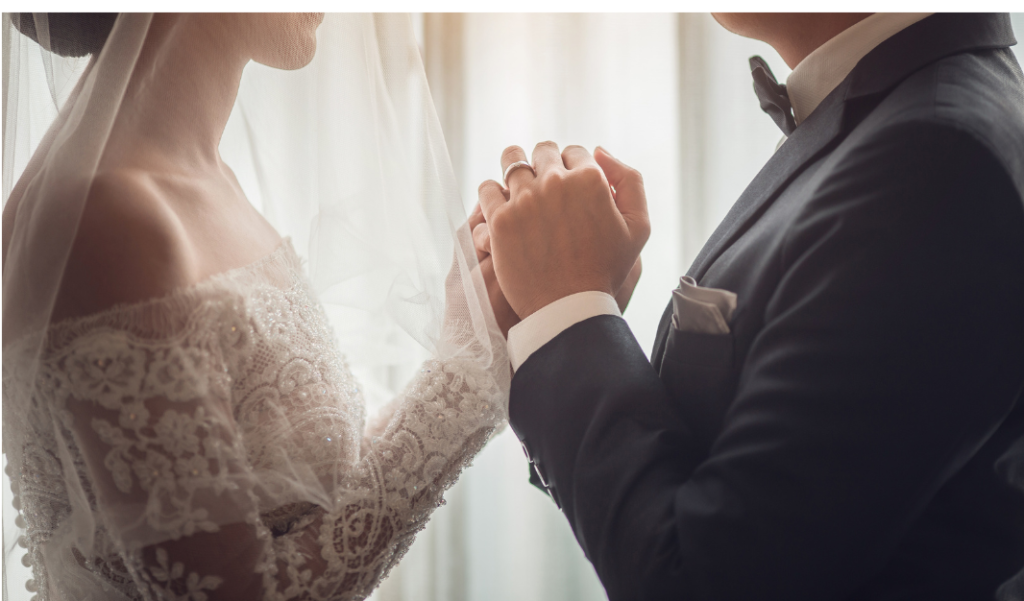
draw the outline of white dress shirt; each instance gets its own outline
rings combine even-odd
[[[787,79],[786,85],[797,126],[813,112],[825,97],[843,81],[861,59],[879,44],[898,32],[933,13],[876,13],[844,30],[812,52],[797,65]],[[567,328],[577,323],[599,315],[621,315],[616,302],[612,296],[602,292],[588,291],[564,297],[540,309],[510,329],[507,342],[512,367],[515,371],[535,352]]]

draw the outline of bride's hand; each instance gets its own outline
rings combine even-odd
[[[491,306],[503,335],[507,338],[509,329],[520,322],[518,315],[513,311],[499,285],[494,271],[492,258],[490,254],[490,239],[488,226],[485,222],[481,208],[478,203],[469,217],[469,226],[472,233],[480,271],[486,285]]]

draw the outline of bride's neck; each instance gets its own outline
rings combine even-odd
[[[130,152],[153,150],[161,157],[190,170],[220,169],[219,143],[238,93],[242,71],[248,60],[229,36],[230,32],[218,31],[212,21],[191,15],[159,15],[154,15],[152,24],[128,85],[121,111],[111,136],[111,142]]]

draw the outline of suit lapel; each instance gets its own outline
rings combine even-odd
[[[844,130],[850,130],[864,115],[861,98],[870,106],[914,71],[945,56],[974,49],[1003,48],[1015,43],[1009,16],[1004,14],[936,14],[918,22],[880,44],[863,58],[848,76],[793,133],[762,169],[736,202],[700,252],[687,273],[700,282],[711,266],[767,209],[804,167],[834,147]],[[651,358],[655,368],[660,370],[671,321],[671,302],[662,317]],[[848,104],[858,107],[848,111]]]
[[[759,218],[791,180],[802,171],[803,167],[829,149],[842,130],[845,97],[848,86],[841,83],[793,133],[765,165],[736,202],[702,249],[687,273],[699,282],[715,260]],[[660,370],[671,319],[671,303],[669,303],[660,323],[652,355],[652,365]]]
[[[1009,16],[1004,14],[981,14],[967,15],[937,14],[922,20],[886,40],[866,55],[839,86],[832,91],[771,158],[737,201],[701,251],[687,273],[699,282],[716,259],[749,228],[803,167],[826,151],[843,130],[847,101],[886,93],[913,72],[942,57],[974,49],[1006,47],[1015,43]]]
[[[661,370],[661,366],[664,354],[665,345],[670,328],[672,312],[672,303],[671,300],[663,313],[658,329],[651,357],[652,364],[656,371],[660,374]]]
[[[733,206],[697,257],[688,273],[699,282],[716,259],[757,220],[795,176],[799,174],[805,166],[826,151],[841,132],[847,85],[839,85],[822,103],[793,133],[790,137],[769,160]]]

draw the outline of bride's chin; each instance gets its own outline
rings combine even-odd
[[[313,59],[317,50],[317,32],[325,17],[325,13],[285,13],[287,14],[257,15],[251,26],[257,32],[261,32],[263,36],[257,35],[257,45],[252,49],[255,53],[251,57],[254,61],[269,67],[285,70],[296,70],[307,66]]]
[[[282,69],[291,70],[298,70],[310,64],[315,56],[317,43],[314,35],[309,42],[308,47],[305,46],[297,51],[292,66],[288,67],[281,67]]]
[[[253,61],[275,69],[288,70],[298,70],[310,64],[315,56],[317,43],[314,34],[309,40],[304,43],[293,46],[285,52],[268,56],[256,56],[252,58]]]

